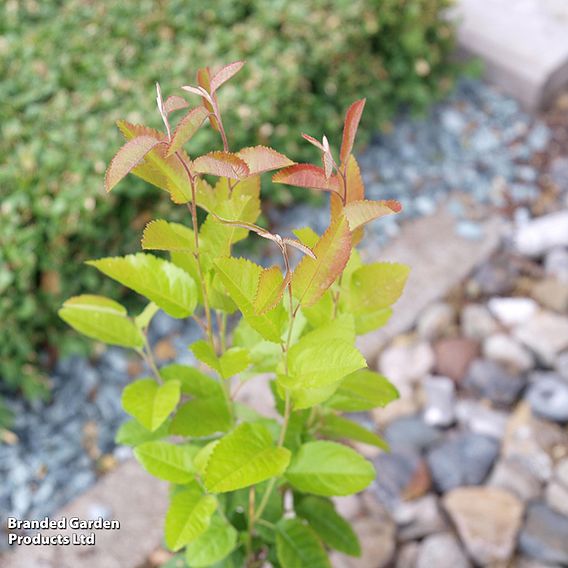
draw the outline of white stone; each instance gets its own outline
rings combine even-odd
[[[472,431],[476,433],[495,438],[500,440],[504,437],[508,418],[507,413],[490,408],[479,402],[467,399],[457,401],[455,411],[458,422],[464,425]]]
[[[441,533],[432,535],[425,539],[421,544],[416,563],[415,568],[469,568],[471,564],[462,550],[458,541],[454,535],[450,533]]]
[[[526,466],[520,459],[510,458],[506,458],[499,461],[494,468],[488,481],[487,485],[508,490],[525,502],[539,497],[542,490],[542,485],[540,481]]]
[[[568,318],[546,311],[540,311],[538,314],[514,330],[515,337],[531,350],[546,364],[552,365],[557,355],[568,347]]]
[[[448,304],[444,302],[436,302],[426,308],[419,317],[417,324],[417,333],[423,338],[429,340],[435,339],[445,334],[454,321],[455,317],[454,309]]]
[[[433,376],[424,379],[423,386],[426,402],[423,415],[426,423],[433,426],[447,427],[453,423],[455,419],[455,385],[453,381],[446,377]]]
[[[379,370],[394,384],[401,390],[405,390],[431,372],[435,363],[435,356],[432,349],[428,343],[424,342],[400,345],[396,344],[392,345],[383,351],[379,360]]]
[[[421,498],[398,504],[393,513],[394,519],[398,526],[398,538],[402,541],[406,541],[421,538],[434,533],[443,531],[447,529],[447,524],[441,513],[435,496],[430,494]]]
[[[512,337],[508,335],[499,333],[491,336],[484,341],[482,348],[483,355],[487,358],[498,362],[518,371],[526,371],[534,367],[534,359],[531,353]]]
[[[525,322],[531,318],[538,310],[538,305],[532,298],[514,297],[508,297],[506,298],[496,297],[489,300],[488,305],[490,312],[503,324],[508,327],[514,326]]]
[[[498,331],[498,325],[487,308],[480,304],[468,304],[463,309],[461,315],[461,327],[463,335],[468,338],[475,340],[480,341],[493,334]]]
[[[565,248],[560,247],[552,249],[546,256],[544,263],[545,270],[548,275],[555,277],[562,282],[568,283],[568,250]]]
[[[518,228],[514,238],[517,250],[522,254],[529,256],[540,256],[555,247],[568,247],[568,210],[550,214],[536,219]]]

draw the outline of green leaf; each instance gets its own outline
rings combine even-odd
[[[287,282],[285,281],[280,268],[276,266],[265,269],[261,272],[258,284],[258,288],[253,302],[255,313],[261,314],[271,310],[281,301]]]
[[[320,237],[312,228],[308,227],[304,227],[304,228],[293,230],[293,232],[300,241],[305,245],[312,249],[314,248],[320,238]]]
[[[214,449],[218,444],[220,440],[215,440],[202,447],[195,457],[194,460],[194,465],[197,471],[201,477],[204,477],[208,462],[211,455]]]
[[[305,443],[291,461],[285,475],[292,486],[301,492],[324,496],[336,496],[349,495],[365,489],[375,478],[376,473],[373,465],[349,447],[334,442],[322,441]]]
[[[292,389],[290,392],[293,403],[294,410],[306,409],[322,403],[326,401],[335,393],[338,388],[340,383],[338,382],[325,386],[310,388],[304,388],[300,387]],[[280,375],[278,375],[279,384],[285,387],[286,381],[284,377]]]
[[[163,220],[155,220],[148,223],[144,230],[141,244],[143,249],[174,251],[186,251],[193,252],[195,249],[195,241],[194,233],[192,229],[184,225]]]
[[[355,422],[334,414],[326,414],[321,421],[321,425],[319,430],[320,434],[326,437],[334,439],[349,439],[357,441],[377,447],[387,451],[389,450],[389,446],[382,438]]]
[[[302,312],[311,326],[314,328],[318,328],[332,322],[334,318],[334,301],[331,292],[328,290],[316,303],[311,306],[302,308]]]
[[[192,344],[191,349],[197,359],[203,362],[213,369],[216,370],[223,379],[227,379],[245,370],[250,364],[250,358],[247,350],[239,347],[233,347],[224,352],[222,356],[218,357],[209,343],[203,340],[200,340]]]
[[[105,258],[93,261],[88,261],[87,264],[95,267],[103,273],[129,288],[148,298],[173,317],[182,318],[190,316],[195,309],[197,302],[197,288],[193,279],[183,270],[172,263],[149,254],[139,253],[123,257]]]
[[[350,280],[349,301],[352,312],[359,314],[367,314],[389,307],[398,300],[402,293],[409,274],[409,266],[401,264],[382,262],[362,266],[354,272]]]
[[[249,424],[245,423],[240,425],[233,431],[224,437],[214,449],[208,461],[205,478],[205,485],[210,492],[217,493],[231,491],[259,483],[272,477],[281,475],[290,461],[290,454],[289,450],[275,446],[269,431],[263,424]]]
[[[59,317],[79,332],[91,338],[110,344],[133,348],[142,348],[144,341],[141,332],[127,315],[126,309],[118,303],[103,296],[91,295],[80,295],[68,299],[58,312]]]
[[[350,375],[343,380],[335,395],[327,402],[326,406],[337,410],[349,412],[364,411],[370,410],[379,406],[383,407],[400,397],[396,388],[382,375],[368,369],[362,369]]]
[[[359,314],[355,314],[354,318],[357,335],[362,335],[378,329],[386,324],[390,319],[393,312],[391,308],[386,308],[373,312]]]
[[[137,420],[132,419],[122,423],[116,434],[115,439],[117,445],[137,446],[146,442],[155,441],[168,436],[169,426],[169,421],[164,422],[159,428],[152,432],[140,424]]]
[[[179,381],[183,393],[191,396],[192,400],[184,403],[178,410],[171,424],[170,433],[178,435],[199,437],[227,431],[231,426],[231,413],[221,385],[212,378],[189,366],[175,364],[164,367],[159,372],[166,381]]]
[[[313,250],[316,259],[304,256],[294,271],[292,278],[292,290],[294,295],[299,301],[302,306],[310,306],[316,303],[341,273],[347,264],[351,251],[351,235],[347,219],[340,215],[330,226],[318,241]]]
[[[159,441],[149,441],[135,448],[134,453],[136,458],[147,471],[155,477],[167,481],[178,484],[184,484],[189,482],[195,477],[195,469],[193,465],[193,459],[195,455],[199,450],[199,447],[187,445],[175,445],[167,442]]]
[[[164,422],[177,406],[180,398],[180,384],[176,381],[169,381],[162,385],[158,385],[152,378],[138,380],[125,387],[122,394],[122,405],[125,411],[136,419],[146,428],[151,431],[157,430]]]
[[[135,318],[135,323],[138,328],[142,330],[148,327],[152,319],[159,309],[157,305],[150,301],[146,306],[142,312],[137,316]]]
[[[361,552],[360,543],[350,524],[337,513],[333,504],[330,500],[319,497],[309,496],[302,499],[295,508],[297,514],[306,520],[327,546],[344,553],[353,556],[360,556]]]
[[[278,560],[283,568],[331,568],[331,564],[321,543],[312,529],[297,518],[291,519],[284,519],[279,522],[277,526],[276,547]]]
[[[276,343],[280,343],[282,331],[286,320],[286,312],[280,304],[273,310],[264,314],[255,314],[254,301],[258,287],[262,267],[244,258],[219,258],[214,263],[221,279],[231,297],[243,314],[249,325],[266,339]]]
[[[205,532],[187,546],[186,553],[186,559],[190,568],[195,568],[208,567],[222,560],[230,554],[236,545],[238,534],[234,527],[219,515],[215,514],[211,519],[211,523]]]
[[[202,492],[197,483],[192,483],[187,488],[172,495],[165,522],[165,538],[167,546],[176,552],[203,534],[209,526],[211,517],[217,508],[217,500],[211,495],[203,496]]]

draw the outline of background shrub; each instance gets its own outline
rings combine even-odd
[[[144,188],[144,184],[130,178],[112,198],[102,196],[103,171],[120,137],[110,126],[120,116],[137,123],[144,116],[153,116],[154,82],[159,79],[166,95],[180,84],[192,82],[197,62],[208,62],[212,67],[238,59],[247,59],[245,70],[219,94],[230,140],[236,147],[261,142],[270,144],[296,160],[314,159],[313,149],[299,138],[298,131],[338,134],[345,109],[356,97],[368,97],[361,135],[386,126],[396,110],[404,105],[418,112],[450,88],[455,69],[449,58],[453,44],[453,31],[442,15],[452,0],[244,0],[101,2],[82,0],[8,0],[0,5],[0,195],[0,374],[9,388],[22,387],[29,394],[37,393],[39,384],[34,370],[40,346],[66,350],[70,344],[54,314],[62,299],[85,289],[105,291],[94,271],[77,270],[77,263],[87,258],[131,252],[137,248],[137,235],[160,196],[161,216],[173,217],[162,194]],[[196,151],[204,149],[211,129],[203,129],[202,138],[195,139]],[[276,201],[286,201],[286,191],[279,188]],[[269,122],[276,115],[281,124]]]

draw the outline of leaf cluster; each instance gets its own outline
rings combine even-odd
[[[147,252],[91,260],[87,264],[148,300],[145,309],[131,316],[123,305],[105,296],[85,294],[68,299],[59,310],[60,317],[80,333],[105,343],[131,348],[145,360],[149,374],[125,387],[121,404],[130,417],[117,434],[117,441],[133,446],[136,458],[151,475],[171,483],[171,499],[165,522],[165,542],[170,549],[183,555],[188,566],[259,566],[268,559],[276,568],[329,567],[328,548],[358,556],[361,548],[351,527],[335,510],[331,497],[359,493],[375,479],[375,467],[346,443],[346,439],[387,449],[386,443],[376,434],[341,413],[366,411],[396,399],[399,394],[386,378],[370,369],[355,344],[356,336],[385,325],[406,281],[408,267],[393,263],[363,263],[356,249],[367,223],[401,211],[397,201],[367,201],[357,161],[351,152],[366,100],[355,101],[346,112],[338,159],[326,138],[303,137],[319,151],[321,165],[296,163],[274,149],[260,145],[231,151],[216,92],[244,66],[239,60],[216,71],[199,69],[196,84],[182,87],[191,99],[175,94],[165,98],[157,84],[157,107],[164,125],[161,131],[119,120],[118,127],[126,140],[108,166],[104,185],[110,193],[129,173],[146,181],[187,210],[187,225],[156,218],[146,224],[141,243],[143,251],[167,251],[169,259]],[[288,237],[273,233],[255,224],[261,212],[260,175],[272,171],[272,182],[329,193],[330,225],[322,235],[301,227]],[[196,367],[175,364],[157,368],[147,336],[148,326],[159,309],[174,318],[194,318],[203,329],[203,338],[188,346],[201,365]],[[248,382],[257,382],[268,373],[278,419],[260,414],[238,402],[237,392]],[[266,267],[233,254],[233,245],[252,235],[270,242],[282,256],[282,264]],[[206,123],[218,134],[221,147],[201,155],[193,153],[191,141]],[[228,317],[237,324],[228,330]]]

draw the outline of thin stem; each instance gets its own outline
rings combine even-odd
[[[155,377],[159,383],[162,383],[162,379],[160,375],[150,346],[146,334],[143,334],[144,342],[144,349],[139,351],[138,351],[150,368]]]
[[[252,547],[253,531],[255,520],[255,487],[254,485],[249,488],[249,521],[248,525],[247,546],[247,557],[250,557],[252,553]]]

